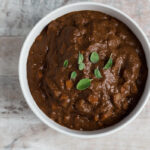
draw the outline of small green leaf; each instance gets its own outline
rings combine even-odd
[[[80,63],[79,66],[79,70],[83,70],[85,66],[85,64],[84,63]]]
[[[66,68],[68,65],[68,60],[65,60],[63,66]]]
[[[82,55],[79,51],[78,60],[78,64],[81,64],[82,63],[84,59],[83,54]]]
[[[91,84],[92,79],[85,78],[83,79],[82,79],[77,83],[76,88],[79,90],[84,90],[88,88]]]
[[[71,77],[69,78],[74,79],[77,77],[77,74],[74,70],[71,74]]]
[[[90,61],[93,63],[97,63],[99,60],[99,56],[97,52],[92,52],[91,56],[90,57]]]
[[[112,67],[113,61],[111,55],[109,59],[110,60],[108,60],[103,69],[108,69]]]
[[[98,78],[102,78],[102,76],[98,68],[97,67],[94,71],[94,75]]]

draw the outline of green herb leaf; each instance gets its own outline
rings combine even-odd
[[[93,63],[97,63],[99,60],[99,56],[97,52],[92,52],[91,56],[90,57],[90,61]]]
[[[77,77],[77,74],[74,70],[71,74],[71,77],[69,78],[74,79]]]
[[[88,88],[91,84],[92,79],[85,78],[83,79],[82,79],[77,83],[76,88],[79,90],[84,90]]]
[[[68,65],[68,60],[65,60],[63,66],[66,68]]]
[[[79,70],[83,70],[85,66],[85,64],[84,63],[80,63],[79,66]]]
[[[110,57],[103,69],[108,69],[112,67],[113,61],[111,55]]]
[[[83,54],[82,55],[79,51],[78,60],[78,64],[81,64],[82,63],[84,59]]]
[[[98,78],[102,78],[102,76],[98,68],[97,67],[94,71],[94,75]]]

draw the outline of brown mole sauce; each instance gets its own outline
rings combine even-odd
[[[138,102],[144,89],[148,70],[143,49],[139,41],[126,25],[114,18],[103,13],[91,11],[81,11],[77,12],[72,12],[57,19],[48,24],[36,39],[30,50],[27,65],[27,76],[30,90],[33,97],[37,104],[44,113],[52,119],[62,125],[72,129],[81,130],[97,130],[115,124],[131,112]],[[82,91],[76,89],[77,82],[83,78],[88,78],[93,79],[90,87]],[[83,54],[85,66],[84,70],[79,71],[78,66],[78,57],[79,51]],[[92,52],[98,52],[100,60],[94,64],[90,62],[89,57]],[[114,63],[111,68],[104,70],[103,68],[111,55]],[[103,77],[99,79],[96,78],[93,72],[98,66]],[[70,80],[70,76],[73,71],[77,71],[77,76],[75,80]],[[63,63],[67,59],[69,63],[67,68],[63,67]]]

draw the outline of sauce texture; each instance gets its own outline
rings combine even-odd
[[[73,12],[63,16],[49,23],[35,40],[30,50],[27,65],[27,75],[30,91],[35,101],[42,111],[49,117],[58,123],[69,128],[79,130],[97,130],[114,124],[118,122],[130,113],[134,108],[138,102],[144,90],[148,70],[143,49],[139,41],[126,25],[111,16],[99,12],[89,11],[80,11],[78,12]],[[89,87],[83,90],[78,90],[76,86],[79,81],[85,78],[92,79]],[[90,62],[90,57],[93,52],[97,53],[100,59],[95,63]],[[82,60],[84,65],[79,70],[79,62],[78,64],[79,53],[83,55],[84,59]],[[103,68],[111,57],[112,61],[112,65],[107,68]],[[68,60],[68,65],[67,61],[64,67],[64,60]],[[71,75],[72,72],[76,72],[76,74]],[[99,72],[94,70],[97,68]]]

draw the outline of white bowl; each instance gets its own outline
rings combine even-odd
[[[73,136],[86,138],[101,137],[109,134],[119,130],[131,122],[142,110],[144,106],[148,100],[150,95],[149,91],[150,87],[150,67],[149,69],[150,63],[150,48],[148,40],[146,36],[139,26],[128,16],[122,12],[113,7],[93,2],[80,2],[73,4],[67,5],[57,9],[50,13],[38,22],[28,35],[23,45],[20,56],[19,65],[19,78],[22,91],[25,98],[32,111],[46,124],[50,127],[62,133]],[[49,23],[53,20],[61,16],[74,11],[79,11],[81,10],[88,10],[99,11],[105,13],[118,19],[125,23],[132,31],[137,37],[140,41],[143,47],[146,57],[147,64],[148,68],[148,77],[146,82],[145,89],[140,100],[132,112],[126,117],[122,120],[116,124],[106,128],[98,130],[92,131],[78,131],[67,128],[60,125],[52,120],[43,113],[39,108],[35,102],[33,98],[29,89],[27,78],[27,60],[29,52],[30,49],[34,41],[48,23]]]

